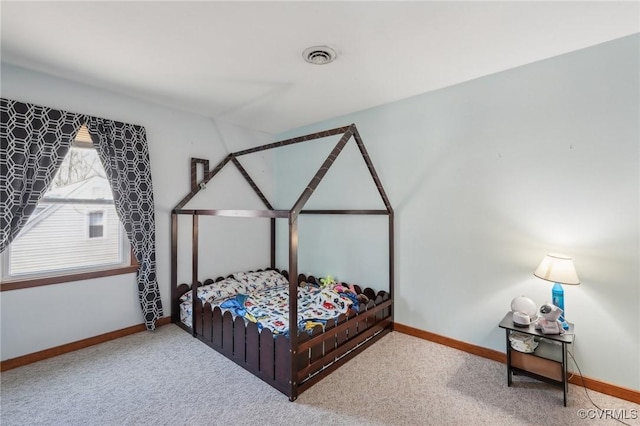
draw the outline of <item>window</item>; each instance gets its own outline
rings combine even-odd
[[[82,128],[64,160],[51,185],[27,223],[7,250],[2,255],[2,271],[3,291],[8,282],[46,279],[46,284],[113,274],[114,269],[129,268],[119,273],[133,272],[131,261],[130,245],[116,212],[110,186],[97,153],[92,144],[86,128]]]
[[[93,211],[88,213],[88,236],[90,239],[95,238],[99,238],[104,236],[104,211]]]

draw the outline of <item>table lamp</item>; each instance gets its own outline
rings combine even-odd
[[[559,319],[564,329],[568,330],[568,325],[565,319],[566,313],[564,306],[564,291],[561,284],[574,285],[580,284],[573,262],[571,257],[562,254],[548,253],[544,258],[534,273],[535,276],[554,283],[552,290],[552,303],[559,308],[563,310],[563,312]]]

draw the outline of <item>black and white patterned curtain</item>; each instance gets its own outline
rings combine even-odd
[[[144,127],[100,118],[88,117],[87,126],[94,145],[100,157],[112,189],[115,207],[127,233],[140,267],[137,278],[139,297],[147,329],[154,330],[156,320],[162,316],[162,305],[156,276],[154,200],[146,135]]]
[[[2,98],[0,108],[1,117],[0,184],[0,253],[6,249],[26,223],[49,186],[59,168],[82,124],[86,123],[111,185],[116,209],[127,233],[140,267],[137,278],[140,301],[147,329],[154,330],[156,320],[162,316],[162,305],[156,276],[154,203],[148,150],[145,131],[143,127],[43,107]]]
[[[0,159],[0,253],[4,251],[14,239],[26,223],[49,186],[66,155],[72,142],[85,120],[86,116],[1,98],[0,103],[1,125],[0,130],[1,138]]]

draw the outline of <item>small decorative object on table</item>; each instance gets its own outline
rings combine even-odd
[[[559,319],[563,311],[558,307],[550,303],[546,303],[540,307],[541,318],[535,323],[535,328],[545,334],[560,334],[565,332],[562,322]]]
[[[520,327],[528,327],[531,323],[536,321],[537,308],[533,300],[524,296],[518,296],[513,299],[511,303],[511,310],[513,313],[513,324]]]

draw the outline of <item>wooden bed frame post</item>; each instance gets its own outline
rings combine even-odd
[[[172,322],[176,322],[180,321],[179,308],[174,301],[178,301],[177,288],[177,247],[178,217],[176,213],[172,211],[171,218],[171,298],[172,302],[171,309],[171,316]]]
[[[195,211],[192,215],[192,290],[192,296],[194,301],[199,300],[197,296],[197,290],[198,286],[197,282],[198,274],[198,217]],[[193,334],[195,337],[197,332],[196,323],[196,315],[192,313],[192,326]]]
[[[297,323],[297,305],[298,267],[298,236],[297,221],[298,217],[297,212],[290,212],[289,217],[289,338],[290,346],[289,355],[291,359],[289,383],[290,387],[289,400],[293,401],[297,399],[298,390],[297,383],[297,365],[295,361],[297,357],[298,348]]]
[[[392,210],[388,215],[389,223],[389,264],[389,293],[392,300],[395,296],[394,285],[394,214]],[[392,331],[394,326],[394,307],[393,303],[390,307],[390,316]]]
[[[270,244],[270,267],[275,269],[276,265],[276,219],[271,217],[270,222],[271,239]]]

